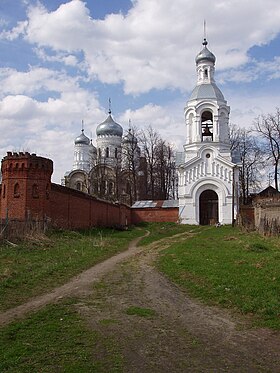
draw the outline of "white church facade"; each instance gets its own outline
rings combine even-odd
[[[238,187],[239,167],[231,155],[229,133],[229,117],[230,109],[222,93],[216,84],[214,78],[216,57],[208,50],[206,38],[204,39],[203,48],[196,58],[197,82],[186,105],[184,110],[187,136],[184,148],[183,160],[178,166],[179,221],[185,224],[206,225],[219,223],[224,224],[230,224],[236,216],[238,208]]]

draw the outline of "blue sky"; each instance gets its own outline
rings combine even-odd
[[[172,0],[84,0],[0,0],[0,130],[0,157],[4,156],[7,151],[28,151],[52,158],[55,164],[54,181],[59,182],[65,171],[71,169],[73,161],[73,141],[80,131],[82,119],[84,120],[86,134],[95,140],[95,127],[107,117],[108,100],[111,96],[113,116],[126,130],[129,119],[140,129],[150,124],[181,151],[185,141],[184,106],[196,82],[195,57],[200,50],[203,36],[203,20],[207,22],[208,47],[216,56],[216,80],[231,108],[230,122],[249,128],[257,115],[273,112],[279,104],[280,62],[280,0]]]

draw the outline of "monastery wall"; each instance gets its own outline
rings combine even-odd
[[[138,224],[142,222],[177,222],[178,220],[178,207],[174,207],[172,208],[135,208],[131,209],[132,217],[132,221],[134,224]]]
[[[51,205],[50,212],[51,224],[55,226],[67,229],[81,229],[96,226],[123,226],[131,224],[131,217],[130,208],[124,205],[118,204],[114,204],[104,201],[98,200],[95,198],[84,193],[68,188],[56,184],[52,184],[51,189]]]
[[[127,226],[143,222],[176,222],[178,218],[178,208],[157,208],[133,209],[123,204],[113,203],[101,200],[80,191],[50,182],[54,164],[51,160],[28,153],[8,153],[2,161],[2,179],[0,205],[0,219],[4,228],[11,232],[17,231],[21,235],[35,228],[44,229],[48,226],[66,229],[85,229],[96,226],[107,227]],[[5,228],[7,221],[9,226]]]

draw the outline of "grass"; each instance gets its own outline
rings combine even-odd
[[[199,233],[179,243],[174,244],[169,248],[162,252],[157,264],[160,270],[175,282],[188,290],[189,294],[209,303],[235,309],[242,313],[252,315],[254,325],[264,326],[280,330],[280,238],[264,238],[255,233],[245,233],[237,229],[225,226],[218,229],[213,227],[200,227],[196,228]]]
[[[119,231],[108,229],[95,229],[83,232],[67,232],[63,231],[53,232],[46,237],[34,237],[29,241],[20,243],[15,247],[0,245],[0,289],[1,309],[4,310],[23,303],[33,296],[41,294],[68,281],[73,276],[101,261],[127,248],[128,244],[133,238],[143,235],[143,230],[147,229],[152,233],[141,241],[141,245],[146,245],[159,239],[186,232],[193,232],[190,236],[184,240],[174,244],[162,253],[158,262],[158,267],[174,281],[186,288],[191,295],[199,298],[209,303],[235,309],[242,313],[254,316],[255,324],[280,329],[280,242],[279,238],[265,238],[253,233],[245,233],[227,226],[218,229],[213,227],[199,227],[180,225],[173,223],[152,223],[143,225],[141,230],[134,228],[128,231]]]
[[[168,237],[174,236],[174,235],[190,231],[194,227],[186,225],[182,225],[175,223],[165,222],[163,223],[144,223],[140,224],[141,228],[145,229],[145,228],[150,231],[150,234],[146,237],[141,240],[140,245],[142,246],[147,245],[155,241]]]
[[[152,232],[143,244],[147,244],[161,238],[180,233],[192,231],[193,234],[184,240],[174,244],[160,254],[157,265],[169,278],[187,290],[189,294],[211,304],[223,306],[250,315],[256,325],[280,329],[280,238],[265,238],[253,233],[245,233],[230,227],[219,228],[178,226],[174,224],[149,224],[144,227]],[[119,321],[107,317],[99,321],[100,331],[92,330],[76,311],[76,300],[69,299],[63,303],[48,306],[22,321],[13,323],[0,329],[0,355],[0,373],[50,373],[55,372],[78,373],[118,373],[123,371],[125,362],[116,337],[109,337],[102,330]],[[85,232],[54,232],[48,236],[30,240],[15,247],[0,246],[0,253],[0,297],[3,308],[21,303],[30,297],[63,283],[69,278],[96,263],[126,248],[128,244],[134,237],[142,235],[143,231],[134,229],[124,232],[109,230],[93,230]],[[149,318],[156,316],[154,309],[132,306],[124,310],[127,315]],[[102,293],[105,285],[101,282],[95,285]]]
[[[18,246],[14,247],[1,244],[0,249],[0,296],[1,302],[0,309],[2,310],[13,307],[24,302],[31,297],[41,294],[55,287],[64,283],[75,275],[101,261],[127,248],[130,241],[134,238],[143,234],[141,230],[137,229],[133,229],[126,231],[120,231],[109,229],[93,229],[85,232],[60,231],[54,232],[47,236],[33,237],[27,241],[18,243]]]
[[[76,312],[70,300],[68,303],[48,306],[25,320],[20,322],[16,322],[0,330],[0,345],[6,347],[0,350],[0,369],[1,373],[35,373],[39,372],[44,373],[60,372],[75,373],[87,373],[96,372],[105,373],[109,372],[116,373],[123,371],[123,358],[121,352],[119,351],[117,341],[104,335],[97,331],[89,330],[85,323]]]
[[[141,317],[145,317],[149,318],[155,316],[156,316],[156,312],[153,309],[140,307],[134,306],[132,306],[126,309],[126,314],[129,315],[135,315]]]

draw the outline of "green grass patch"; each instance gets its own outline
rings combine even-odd
[[[252,315],[254,324],[279,329],[280,325],[280,238],[266,238],[254,233],[247,233],[225,226],[218,229],[214,227],[196,227],[197,233],[182,242],[174,244],[162,252],[157,264],[160,269],[171,279],[188,290],[189,294],[209,303],[235,309],[242,313]]]
[[[35,373],[39,372],[46,373],[69,372],[73,373],[104,372],[102,373],[113,372],[117,373],[123,371],[123,356],[119,350],[117,342],[112,338],[105,337],[101,333],[94,331],[88,329],[85,323],[76,312],[72,303],[66,304],[52,305],[45,308],[23,321],[14,323],[0,330],[0,369],[1,373]]]
[[[57,286],[61,285],[74,276],[78,274],[83,270],[87,269],[99,262],[127,248],[129,243],[134,238],[143,235],[143,231],[137,229],[133,229],[126,231],[120,231],[109,229],[93,229],[91,230],[82,232],[62,231],[53,232],[47,236],[33,237],[27,241],[18,243],[18,246],[14,247],[2,244],[0,247],[0,295],[1,303],[0,308],[2,310],[13,307],[26,301],[31,297],[41,294]]]
[[[150,231],[150,232],[149,236],[143,238],[140,243],[141,246],[147,245],[153,242],[164,238],[173,236],[177,234],[184,233],[190,231],[192,231],[193,227],[188,225],[184,225],[175,223],[168,222],[165,222],[161,223],[144,223],[140,224],[141,228],[145,228]]]
[[[113,319],[102,319],[101,321],[100,319],[100,324],[105,326],[115,324],[117,323],[117,321]]]
[[[141,317],[146,317],[148,318],[156,316],[156,313],[153,309],[140,307],[134,306],[132,306],[126,309],[126,314],[129,315],[135,315]]]

